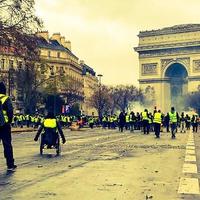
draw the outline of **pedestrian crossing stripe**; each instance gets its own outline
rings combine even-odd
[[[184,163],[183,168],[183,173],[190,173],[194,174],[197,173],[197,168],[196,164]]]
[[[193,146],[186,146],[186,150],[195,150],[195,147]]]
[[[200,194],[199,187],[199,182],[197,178],[181,178],[180,181],[178,192],[180,194]]]
[[[189,155],[187,154],[191,155],[195,155],[195,150],[190,149],[186,149],[186,155]]]
[[[185,160],[185,162],[196,162],[196,156],[188,155],[186,155]]]

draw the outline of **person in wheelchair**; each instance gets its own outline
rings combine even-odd
[[[45,118],[38,131],[34,139],[34,141],[38,141],[38,139],[41,133],[42,133],[41,140],[42,145],[47,145],[47,148],[51,148],[51,147],[56,145],[56,142],[59,136],[58,133],[59,133],[62,139],[62,141],[63,145],[66,141],[65,137],[62,130],[60,123],[58,122],[56,118],[52,112],[49,112]]]

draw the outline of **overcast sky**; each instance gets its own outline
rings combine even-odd
[[[195,23],[200,23],[200,0],[36,0],[36,13],[43,19],[45,27],[50,33],[59,32],[72,42],[72,50],[79,58],[84,60],[86,64],[94,68],[96,72],[104,75],[102,81],[106,84],[137,84],[138,74],[138,55],[132,48],[138,45],[138,39],[137,34],[142,30],[150,30],[178,24]]]

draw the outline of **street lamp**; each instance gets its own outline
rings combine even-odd
[[[101,74],[96,75],[99,77],[99,117],[101,122],[102,116],[102,103],[101,90],[102,89],[101,86],[101,78],[104,76]]]

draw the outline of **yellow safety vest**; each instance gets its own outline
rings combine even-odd
[[[148,120],[147,112],[142,112],[142,119],[144,120]]]
[[[172,113],[170,111],[169,115],[171,124],[172,123],[177,123],[177,113],[176,112]]]
[[[106,117],[103,117],[102,121],[104,122],[108,121],[106,119]]]
[[[0,94],[0,95],[1,101],[0,99],[2,106],[5,102],[9,97],[3,94]],[[8,123],[8,118],[7,111],[5,110],[3,110],[3,112],[5,123]]]
[[[154,120],[153,121],[154,123],[158,123],[161,124],[162,119],[161,114],[162,113],[156,112],[154,115]]]
[[[56,128],[57,127],[57,123],[56,119],[45,119],[44,122],[44,127],[47,128]]]
[[[131,121],[129,119],[129,115],[126,115],[126,123],[129,123]]]

